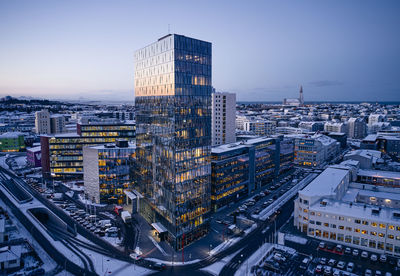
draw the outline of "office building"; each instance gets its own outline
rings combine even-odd
[[[320,134],[316,134],[312,136],[299,135],[299,136],[295,138],[294,161],[296,165],[308,167],[320,167],[327,163],[326,162],[331,160],[339,154],[340,145],[337,141],[331,138]]]
[[[211,166],[210,162],[211,148],[211,43],[175,34],[170,34],[161,38],[156,42],[135,52],[135,101],[137,130],[136,151],[138,178],[138,190],[144,197],[141,199],[139,213],[152,224],[156,231],[167,230],[159,237],[168,241],[175,249],[179,249],[205,235],[209,228],[208,216],[211,205],[211,191],[210,186]]]
[[[222,92],[218,92],[216,93],[212,93],[212,146],[231,143],[235,142],[235,131],[236,109],[236,94],[232,93]]]
[[[83,180],[83,147],[97,145],[108,143],[113,143],[118,139],[124,139],[130,141],[135,139],[135,123],[117,123],[113,124],[107,123],[92,123],[94,124],[77,125],[78,133],[69,133],[50,135],[43,135],[39,138],[41,143],[42,167],[43,177],[57,179],[74,179]]]
[[[339,165],[328,167],[306,187],[298,193],[298,197],[295,201],[294,225],[300,231],[311,237],[319,239],[381,254],[387,254],[400,257],[400,214],[399,210],[400,204],[400,195],[398,187],[400,187],[400,173],[368,170],[358,170],[358,161],[348,160]]]
[[[41,111],[37,111],[35,114],[35,130],[37,134],[49,134],[51,133],[50,114],[47,110],[43,110]]]
[[[304,121],[300,122],[298,127],[302,129],[308,130],[308,131],[312,132],[323,131],[324,129],[324,123],[322,122],[307,121]]]
[[[118,140],[114,143],[87,147],[83,147],[83,160],[84,180],[85,192],[88,198],[93,202],[103,204],[123,204],[125,198],[124,191],[132,190],[134,181],[133,177],[130,173],[130,168],[134,163],[136,146],[134,144],[130,144],[127,140]]]
[[[348,127],[348,137],[352,139],[362,139],[366,136],[367,132],[367,126],[365,122],[362,118],[350,118],[347,125]]]
[[[400,134],[392,133],[394,134],[381,134],[371,134],[367,136],[361,141],[360,148],[363,149],[368,149],[381,151],[382,153],[387,154],[391,157],[396,161],[400,161]]]
[[[248,195],[255,190],[270,185],[275,177],[279,174],[293,167],[293,144],[290,140],[264,137],[260,137],[240,142],[218,146],[212,148],[212,164],[211,191],[212,209],[215,211],[229,204],[237,201]]]

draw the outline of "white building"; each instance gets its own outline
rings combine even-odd
[[[275,121],[263,120],[250,120],[244,122],[244,130],[248,132],[251,132],[257,135],[262,136],[267,136],[275,134],[276,127],[276,123]]]
[[[324,126],[324,131],[329,132],[347,133],[346,129],[346,125],[344,123],[330,122],[326,122]]]
[[[384,122],[386,118],[386,116],[382,114],[371,114],[370,116],[369,114],[368,122],[368,126],[371,126],[375,124],[376,123]]]
[[[366,135],[367,131],[367,127],[365,121],[361,118],[350,118],[348,121],[348,138],[355,139],[363,139]]]
[[[298,135],[295,139],[295,157],[294,164],[296,165],[310,167],[320,167],[326,164],[326,162],[333,159],[339,154],[340,150],[340,143],[333,139],[327,136],[320,134],[316,134],[311,136],[305,135]]]
[[[396,186],[383,183],[379,185],[368,181],[360,182],[364,179],[358,176],[358,161],[348,160],[339,165],[331,166],[325,170],[307,186],[298,193],[298,197],[295,201],[294,222],[295,227],[309,236],[323,240],[374,252],[381,254],[385,253],[399,257],[400,253],[400,191]],[[400,173],[389,172],[383,175],[388,179],[399,179]],[[377,171],[368,171],[371,176],[375,176]]]
[[[212,146],[215,146],[223,144],[232,143],[236,141],[235,132],[236,108],[236,94],[232,93],[222,92],[218,92],[216,93],[212,93]]]
[[[43,110],[41,111],[37,111],[35,114],[35,129],[37,134],[49,134],[51,133],[50,114],[47,110]]]

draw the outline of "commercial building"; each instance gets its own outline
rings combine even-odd
[[[43,111],[39,111],[35,112],[35,129],[37,134],[49,134],[51,133],[50,114],[47,110],[41,110]]]
[[[365,122],[362,118],[350,118],[347,125],[348,127],[348,137],[352,139],[362,139],[366,136],[367,130],[367,126]]]
[[[212,146],[216,146],[218,145],[232,143],[236,141],[235,134],[236,107],[236,94],[232,93],[222,92],[218,92],[216,93],[212,93]]]
[[[24,135],[22,133],[18,132],[8,132],[0,135],[0,151],[3,152],[10,152],[21,151],[25,149]]]
[[[331,160],[339,154],[340,147],[339,143],[335,140],[331,138],[320,134],[316,134],[312,136],[308,136],[302,135],[295,137],[294,157],[294,161],[295,165],[303,166],[308,167],[320,167],[327,163],[326,162]]]
[[[179,249],[205,235],[209,228],[209,220],[208,216],[211,206],[211,189],[210,185],[211,171],[210,157],[211,153],[211,43],[175,34],[169,34],[161,38],[156,42],[135,52],[135,101],[137,130],[136,151],[138,178],[138,190],[143,196],[140,203],[140,214],[152,224],[155,230],[166,229],[161,238],[166,239],[175,249]]]
[[[83,179],[83,153],[82,151],[85,146],[90,146],[108,143],[114,143],[118,139],[124,139],[130,141],[135,139],[135,123],[123,123],[121,122],[112,124],[108,123],[97,123],[82,125],[78,124],[78,133],[70,133],[50,135],[42,135],[40,138],[41,145],[42,165],[42,172],[44,177],[58,179]]]
[[[398,180],[400,173],[373,171],[358,170],[358,161],[347,161],[339,165],[331,166],[325,170],[305,188],[299,192],[298,197],[295,202],[294,226],[311,237],[320,239],[382,254],[388,254],[400,257],[400,197]],[[378,184],[373,180],[362,183],[358,181],[378,175],[389,182],[383,181]]]
[[[293,167],[293,144],[291,140],[273,138],[262,137],[220,146],[212,148],[212,157],[211,166],[212,164],[211,190],[212,208],[215,211],[250,194],[253,191],[263,186],[268,186],[277,175]]]
[[[84,179],[85,193],[92,202],[104,204],[122,204],[125,198],[124,191],[130,191],[133,187],[134,179],[130,172],[130,168],[134,163],[136,146],[134,144],[130,144],[125,140],[117,140],[115,144],[108,144],[83,148],[83,161]]]
[[[344,155],[344,160],[355,160],[359,162],[359,167],[362,169],[372,169],[374,165],[381,156],[381,152],[373,150],[353,150],[355,151],[351,151]]]
[[[244,122],[244,129],[245,131],[253,133],[260,136],[266,136],[275,134],[276,125],[275,121],[264,120],[260,119],[258,120],[249,120]]]

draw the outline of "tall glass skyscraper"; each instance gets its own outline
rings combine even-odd
[[[138,176],[138,189],[144,197],[140,203],[140,213],[151,223],[163,226],[168,230],[164,238],[177,249],[199,238],[208,232],[208,214],[210,210],[211,202],[210,176],[211,172],[210,158],[211,154],[211,43],[175,34],[170,34],[161,38],[156,42],[135,52],[135,86],[137,162],[136,169]]]

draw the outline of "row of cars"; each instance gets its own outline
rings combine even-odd
[[[334,246],[334,245],[330,243],[320,242],[318,248],[319,249],[324,250],[341,255],[352,256],[351,258],[347,257],[346,261],[343,260],[339,261],[333,258],[329,259],[325,258],[320,258],[314,272],[317,274],[330,275],[337,276],[341,276],[352,275],[349,273],[354,273],[355,267],[354,262],[350,259],[358,260],[354,258],[360,257],[363,263],[370,261],[371,265],[372,264],[380,262],[379,268],[384,266],[382,265],[388,262],[388,257],[384,254],[379,255],[375,254],[370,254],[366,251],[361,252],[357,249],[352,249],[349,247],[343,248],[342,244]],[[374,273],[370,268],[366,268],[363,275],[368,276],[374,275],[379,276],[383,275],[388,276],[393,275],[389,272],[385,272],[385,274],[380,270],[376,270]],[[400,259],[395,264],[394,260],[390,259],[390,266],[395,266],[400,267]],[[361,271],[356,271],[359,273]]]
[[[114,237],[118,235],[118,228],[112,225],[111,220],[99,220],[98,215],[88,213],[84,210],[79,208],[73,203],[67,203],[64,201],[55,201],[54,203],[63,209],[74,219],[84,227],[93,233],[98,235],[103,238],[105,235]]]

